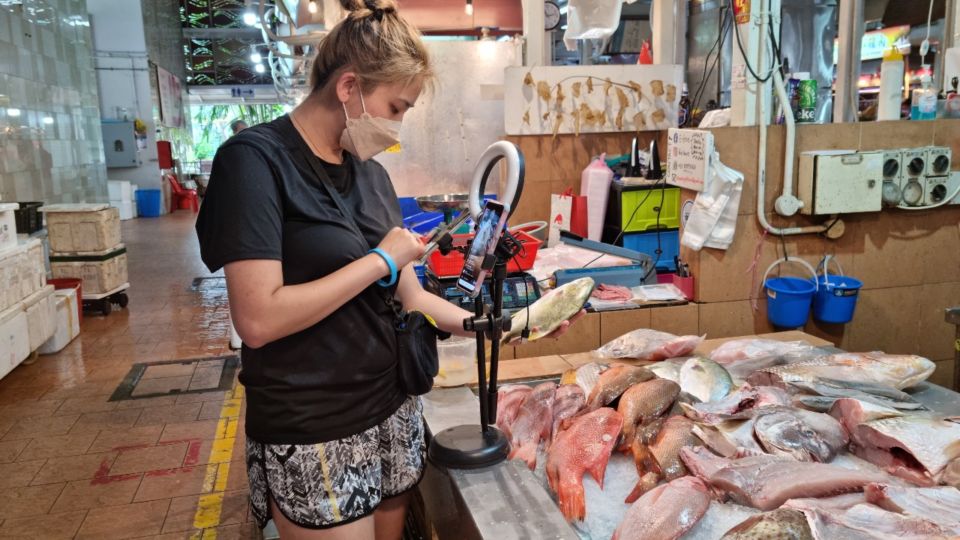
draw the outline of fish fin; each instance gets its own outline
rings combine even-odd
[[[570,522],[583,520],[586,512],[585,503],[585,495],[583,486],[580,481],[564,482],[560,485],[558,493],[558,500],[561,512],[566,518]]]
[[[522,445],[512,451],[508,459],[522,459],[528,466],[532,470],[536,469],[537,453],[538,444],[531,442]]]
[[[605,455],[596,463],[587,469],[588,473],[594,478],[602,490],[603,489],[605,472],[609,459],[610,455]]]

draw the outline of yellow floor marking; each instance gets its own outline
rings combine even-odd
[[[194,518],[194,528],[198,530],[191,536],[191,540],[215,540],[217,536],[216,527],[220,525],[224,494],[227,485],[241,407],[244,395],[244,386],[237,384],[234,388],[226,393],[221,409],[214,441],[211,448],[203,482],[203,494],[200,496]]]

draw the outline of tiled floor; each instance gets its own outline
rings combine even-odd
[[[243,456],[242,389],[114,402],[107,401],[134,363],[176,360],[229,354],[226,291],[220,287],[190,292],[193,277],[210,275],[200,262],[191,212],[181,211],[169,217],[123,221],[123,239],[129,251],[130,304],[106,317],[85,315],[79,337],[58,355],[41,357],[34,365],[22,365],[0,381],[0,537],[69,538],[212,538],[254,538],[258,534],[249,517]],[[173,366],[150,372],[153,377],[182,377]]]

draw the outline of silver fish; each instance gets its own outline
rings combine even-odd
[[[695,357],[688,360],[680,370],[680,385],[683,391],[697,398],[702,402],[716,401],[725,397],[730,393],[733,387],[733,382],[728,372],[721,366],[715,362],[705,358]]]
[[[922,486],[933,485],[934,481],[950,462],[960,456],[960,424],[930,416],[911,415],[874,420],[858,425],[852,434],[854,453],[895,475]]]
[[[529,341],[533,341],[548,335],[558,328],[563,323],[578,313],[587,302],[595,286],[594,279],[585,276],[550,291],[526,309],[521,309],[511,316],[511,330],[503,336],[502,342],[506,343],[520,336],[525,327],[530,329]]]
[[[770,385],[783,387],[800,382],[813,382],[825,379],[858,383],[876,384],[890,386],[900,389],[911,387],[927,379],[934,371],[935,365],[931,360],[915,355],[890,355],[878,352],[869,353],[840,353],[785,365],[762,369],[748,377],[747,382],[756,385]]]
[[[832,417],[826,414],[782,407],[768,409],[759,412],[754,427],[757,438],[766,450],[772,454],[787,455],[799,461],[808,461],[829,462],[849,443],[848,436],[839,422]]]

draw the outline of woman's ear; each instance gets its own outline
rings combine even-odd
[[[336,84],[336,94],[337,98],[340,103],[346,103],[360,82],[355,72],[349,71],[344,71],[338,78]]]

